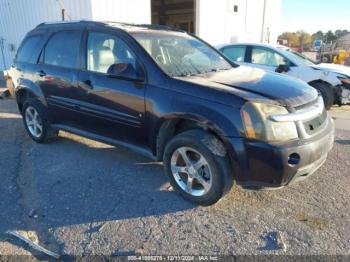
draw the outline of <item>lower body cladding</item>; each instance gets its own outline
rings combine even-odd
[[[237,184],[249,189],[274,189],[286,186],[294,182],[302,180],[314,173],[325,161],[330,150],[332,149],[334,141],[334,126],[333,121],[328,117],[326,127],[318,134],[309,139],[292,141],[285,143],[275,144],[238,138],[232,138],[231,143],[236,150],[237,166],[233,168],[237,173],[235,176]]]

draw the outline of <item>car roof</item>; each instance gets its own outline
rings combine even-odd
[[[38,25],[35,29],[40,29],[53,28],[51,27],[57,28],[69,26],[79,26],[92,25],[104,27],[112,27],[125,31],[129,32],[140,31],[169,31],[186,33],[185,31],[178,29],[173,28],[163,25],[141,24],[134,24],[124,23],[112,21],[97,21],[83,20],[80,20],[76,21],[65,21],[49,22],[45,22]]]
[[[219,49],[230,46],[255,46],[268,48],[277,49],[275,48],[284,49],[289,48],[287,47],[282,45],[276,44],[259,43],[249,42],[245,42],[241,43],[238,43],[224,44],[216,47]]]

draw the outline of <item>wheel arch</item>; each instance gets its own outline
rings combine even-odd
[[[36,98],[41,101],[46,106],[46,102],[44,98],[44,95],[41,89],[33,83],[29,81],[24,80],[15,90],[15,96],[19,110],[22,111],[23,104],[26,99],[29,98]]]
[[[312,86],[313,84],[318,83],[322,83],[327,85],[331,87],[332,87],[332,84],[324,80],[320,79],[314,79],[316,80],[309,81],[308,84]]]
[[[176,114],[167,116],[160,119],[155,133],[155,137],[153,140],[153,152],[157,159],[158,160],[162,160],[163,154],[167,143],[176,135],[188,130],[195,129],[200,129],[208,132],[212,134],[222,142],[228,154],[230,162],[233,163],[233,159],[237,159],[235,154],[234,149],[230,143],[228,136],[223,129],[210,121],[202,117],[195,115],[180,115]]]
[[[330,98],[329,103],[325,101],[325,105],[327,110],[333,105],[335,104],[338,99],[338,95],[335,89],[332,84],[328,82],[321,79],[317,79],[317,80],[310,81],[308,84],[316,89],[319,89],[314,85],[316,84],[320,84],[324,85],[329,88],[329,91],[325,90],[326,93],[329,92],[329,96]],[[323,97],[323,94],[318,90],[319,94],[320,92]]]
[[[328,85],[326,86],[330,87],[333,92],[334,96],[336,96],[335,89],[334,89],[332,84],[327,81],[320,79],[315,79],[317,80],[313,80],[307,83],[311,86],[314,87],[313,84],[317,84],[318,83]]]

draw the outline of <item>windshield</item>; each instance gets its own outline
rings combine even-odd
[[[289,59],[299,61],[297,62],[307,66],[315,65],[315,62],[308,58],[302,54],[292,50],[293,49],[279,49],[286,53],[286,55]]]
[[[186,76],[231,69],[232,65],[228,62],[217,52],[201,41],[184,33],[176,32],[133,32],[131,34],[143,47],[166,73],[172,76]]]

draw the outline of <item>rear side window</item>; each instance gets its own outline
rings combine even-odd
[[[16,61],[21,62],[31,63],[35,63],[37,62],[37,58],[34,52],[38,45],[41,39],[41,36],[39,35],[35,35],[37,36],[31,36],[27,38],[23,41],[22,45],[18,52],[16,57]]]
[[[75,31],[67,31],[63,32],[55,33],[49,40],[46,46],[44,54],[44,64],[52,65],[69,68],[79,68],[79,56],[81,37],[81,32]]]
[[[238,62],[244,62],[245,53],[246,51],[246,47],[242,46],[232,46],[224,49],[223,52],[230,60]]]

